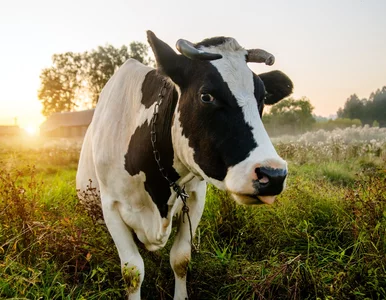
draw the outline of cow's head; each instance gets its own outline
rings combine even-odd
[[[291,81],[286,75],[279,71],[256,75],[249,68],[246,62],[264,62],[271,65],[274,61],[273,56],[262,50],[247,50],[241,47],[235,39],[222,37],[208,39],[196,44],[183,40],[177,41],[177,48],[183,55],[178,55],[166,44],[149,31],[148,39],[155,55],[158,70],[175,82],[179,98],[174,117],[172,132],[175,154],[180,162],[190,171],[221,189],[229,191],[238,202],[245,204],[272,203],[275,197],[284,189],[287,172],[287,163],[276,152],[263,125],[261,118],[264,105],[272,105],[291,93],[293,86]]]

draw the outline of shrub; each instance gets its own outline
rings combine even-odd
[[[339,118],[338,118],[334,120],[331,119],[327,121],[317,122],[313,124],[313,130],[322,130],[331,131],[337,129],[342,129],[354,126],[359,127],[363,126],[361,120],[357,119]]]

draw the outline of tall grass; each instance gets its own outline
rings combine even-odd
[[[204,214],[199,227],[199,251],[193,253],[188,275],[188,288],[191,299],[386,299],[386,161],[383,149],[374,152],[373,141],[358,143],[347,143],[342,146],[337,143],[281,143],[277,149],[289,162],[288,188],[272,206],[247,207],[238,205],[223,192],[209,186]],[[97,223],[77,201],[75,187],[75,171],[79,148],[50,146],[35,149],[4,147],[0,153],[0,298],[49,299],[122,299],[125,295],[124,283],[121,278],[119,259],[112,241],[104,225]],[[174,277],[169,264],[168,252],[171,246],[170,241],[163,250],[153,253],[140,249],[145,261],[146,274],[143,289],[143,299],[173,299]]]
[[[97,298],[106,295],[119,295],[123,289],[120,285],[120,270],[114,246],[105,228],[101,226],[95,226],[92,220],[78,203],[75,190],[75,162],[79,154],[70,152],[66,149],[53,148],[49,150],[42,150],[40,154],[46,154],[45,159],[30,149],[21,150],[16,154],[32,163],[37,163],[37,167],[29,165],[22,167],[22,163],[18,162],[16,168],[12,168],[6,163],[0,163],[0,195],[0,298],[53,299],[77,299],[82,297],[89,299],[98,294]],[[3,152],[2,159],[7,160],[7,154],[13,165],[14,148],[8,153]],[[56,171],[46,173],[48,164]]]

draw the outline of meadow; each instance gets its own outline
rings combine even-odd
[[[193,253],[188,275],[188,291],[192,299],[386,299],[386,129],[365,127],[307,133],[301,136],[274,138],[277,151],[289,162],[289,175],[285,191],[272,206],[263,205],[250,207],[237,205],[224,193],[208,185],[206,206],[196,239],[198,250]],[[75,177],[80,145],[67,140],[41,141],[31,138],[27,140],[0,140],[0,299],[123,299],[126,292],[121,275],[119,258],[114,245],[104,225],[97,222],[98,211],[89,215],[77,201],[75,188]],[[174,278],[169,262],[170,240],[164,250],[151,252],[140,249],[145,261],[146,274],[142,289],[144,299],[173,299]]]

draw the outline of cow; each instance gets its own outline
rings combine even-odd
[[[78,191],[85,191],[91,180],[100,193],[100,204],[102,208],[104,221],[113,239],[119,254],[122,270],[130,299],[140,299],[140,288],[145,274],[144,263],[137,247],[138,241],[151,251],[158,250],[166,244],[171,233],[173,216],[178,228],[170,254],[170,262],[175,278],[174,299],[187,299],[186,277],[191,255],[191,243],[203,212],[205,202],[206,184],[210,183],[219,189],[228,191],[235,201],[242,204],[271,204],[284,188],[287,174],[287,163],[276,152],[262,123],[263,105],[272,105],[292,93],[293,85],[290,79],[279,70],[256,75],[249,68],[247,62],[261,62],[271,65],[274,61],[273,55],[261,49],[243,49],[234,38],[226,37],[209,38],[195,44],[183,39],[177,41],[178,54],[152,32],[148,30],[147,38],[155,57],[157,68],[153,69],[133,59],[127,60],[111,78],[101,92],[92,121],[86,133],[81,151],[76,181]],[[79,193],[80,201],[87,201],[85,194]]]

